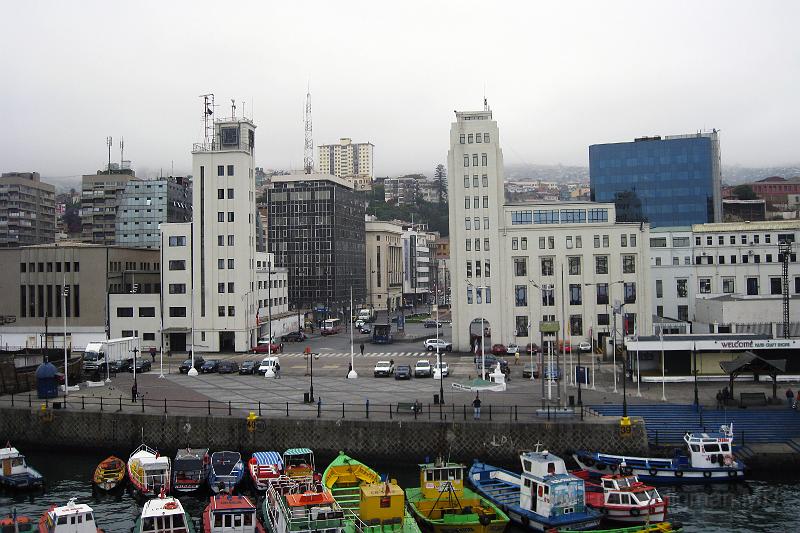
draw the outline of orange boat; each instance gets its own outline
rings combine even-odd
[[[94,472],[93,479],[94,485],[103,490],[110,491],[120,486],[124,483],[126,472],[126,465],[123,460],[115,456],[110,456],[98,464]]]
[[[0,518],[0,531],[4,532],[19,533],[33,533],[38,531],[38,526],[29,518],[25,516],[17,516],[15,509],[10,517]]]

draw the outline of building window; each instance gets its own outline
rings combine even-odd
[[[599,235],[595,235],[594,234],[593,239],[594,248],[599,248],[600,246],[600,237]]]
[[[223,317],[225,316],[225,306],[218,306],[218,316]]]
[[[607,305],[609,302],[609,287],[607,283],[598,283],[596,286],[596,303],[599,305]]]
[[[484,133],[483,135],[484,139],[484,143],[489,143],[490,141],[490,134],[488,133]]]
[[[656,316],[661,317],[663,317],[663,306],[661,305],[657,305],[656,308]]]
[[[473,166],[476,167],[478,166],[478,154],[473,154],[472,158]]]
[[[465,217],[465,229],[467,230],[471,230],[471,218],[467,217],[466,219]]]
[[[227,175],[230,176],[234,176],[234,165],[227,165]]]
[[[234,222],[234,212],[228,212],[228,222]]]
[[[549,236],[547,237],[548,241],[548,249],[554,249],[555,245],[555,237],[553,236]]]
[[[467,304],[472,304],[473,302],[473,291],[471,286],[467,286]]]
[[[684,322],[689,320],[688,309],[688,305],[678,305],[677,308],[677,317],[679,321],[684,321]]]
[[[595,261],[596,265],[595,272],[596,274],[600,274],[607,275],[608,273],[608,256],[595,256]]]
[[[607,235],[603,235],[602,238],[602,247],[604,248],[608,248],[609,246],[609,236]]]
[[[466,251],[471,251],[471,249],[472,239],[468,239],[470,238],[466,239]]]
[[[577,257],[568,257],[568,267],[569,275],[581,275],[581,259],[578,255]]]
[[[475,276],[477,277],[481,277],[481,262],[480,260],[476,260],[475,263]]]
[[[523,250],[527,250],[527,237],[521,237],[520,241],[521,249]]]
[[[170,307],[169,310],[169,316],[172,317],[186,317],[186,307]]]
[[[779,277],[770,277],[770,293],[773,295],[779,295],[783,294],[782,283],[782,279]]]
[[[539,243],[538,248],[541,249],[545,249],[545,241],[546,243],[545,237],[539,237],[538,242]]]
[[[218,293],[225,293],[225,283],[223,282],[219,282],[218,285]]]
[[[490,278],[490,260],[486,259],[484,265],[484,277],[488,278],[489,276]]]
[[[489,201],[488,196],[483,196],[482,199],[482,207],[484,208],[488,208],[489,206]]]
[[[766,259],[764,260],[768,263],[771,263],[772,261],[772,254],[766,254]]]
[[[676,279],[676,290],[678,298],[684,298],[688,297],[688,279]]]
[[[727,294],[731,294],[735,292],[735,277],[722,277],[722,292]]]
[[[756,277],[747,277],[746,280],[746,295],[759,295],[759,279]]]
[[[481,242],[479,238],[476,238],[475,241],[475,251],[480,251],[480,242]]]
[[[482,186],[484,187],[488,187],[488,175],[484,174],[482,176]]]
[[[224,246],[224,235],[218,235],[217,239],[218,241],[218,246]]]
[[[711,278],[699,278],[699,292],[702,294],[711,294]]]
[[[635,265],[635,257],[637,256],[631,255],[623,255],[622,260],[623,258],[623,273],[635,273],[636,270]]]
[[[520,307],[527,306],[527,285],[515,285],[515,306]]]
[[[155,307],[139,307],[138,312],[139,317],[155,317]]]
[[[168,266],[169,270],[173,271],[178,270],[185,270],[186,268],[186,261],[184,260],[170,260],[168,264]]]
[[[583,335],[582,319],[582,315],[570,315],[570,334],[576,336]]]
[[[597,314],[597,324],[601,326],[608,326],[610,323],[609,314],[605,313],[601,314]]]
[[[235,306],[228,306],[228,316],[235,316]]]
[[[225,260],[221,258],[219,259],[218,260],[218,269],[224,269],[225,267]]]
[[[569,284],[570,301],[570,305],[582,305],[582,288],[580,284]]]
[[[488,305],[489,304],[491,303],[491,288],[487,286],[486,288],[485,286],[485,301]]]
[[[224,212],[218,212],[218,222],[224,222]]]
[[[228,235],[227,238],[227,245],[230,246],[234,246],[234,235]]]
[[[483,166],[487,166],[488,164],[488,158],[486,153],[483,153],[481,156],[481,161],[482,159],[481,165]]]
[[[472,261],[468,260],[466,263],[466,276],[467,278],[471,278],[472,276]]]
[[[660,266],[662,265],[662,261],[661,257],[656,257],[655,260],[655,266]]]
[[[542,302],[542,306],[549,307],[555,305],[555,296],[554,285],[550,284],[551,285],[542,285],[541,288]]]
[[[222,188],[218,189],[218,199],[224,199],[224,189],[220,189]]]
[[[469,175],[465,175],[464,178],[464,186],[465,188],[469,188],[470,184]]]
[[[518,238],[514,237],[513,239],[512,237],[512,250],[518,250]]]
[[[624,285],[624,304],[632,304],[636,302],[636,284],[633,282],[625,282]]]
[[[528,336],[528,316],[515,316],[515,336]]]
[[[470,197],[466,196],[468,197],[465,197],[465,209],[470,209],[471,202],[470,201]]]
[[[483,292],[483,290],[481,287],[477,287],[475,292],[476,296],[476,304],[482,304],[483,302],[482,296]]]
[[[218,165],[217,168],[217,175],[220,176],[224,176],[224,165]]]
[[[541,261],[541,276],[554,276],[553,257],[542,257],[540,263]]]
[[[489,229],[489,219],[488,217],[484,217],[483,220],[484,225],[484,229],[487,230]]]
[[[169,294],[186,294],[186,284],[180,283],[169,283],[168,290]]]
[[[26,263],[20,263],[20,272],[25,273],[26,271]]]
[[[517,257],[513,259],[514,265],[514,276],[527,276],[527,258],[523,257]]]
[[[484,251],[490,251],[489,242],[489,238],[484,238]]]
[[[234,189],[232,188],[228,188],[227,191],[227,195],[228,199],[234,199]]]
[[[228,269],[234,269],[234,258],[233,260],[232,258],[227,260],[228,265]]]
[[[464,167],[469,167],[469,155],[465,154],[464,157]]]
[[[169,245],[170,247],[181,246],[186,246],[186,236],[170,236],[169,239]]]
[[[656,280],[656,297],[658,298],[662,298],[663,296],[663,281],[659,279],[660,280]]]
[[[459,137],[459,143],[461,144],[465,144],[465,134],[460,134]]]
[[[468,140],[468,144],[472,144],[473,142],[474,134],[471,133],[467,135]]]
[[[121,308],[117,308],[117,317],[132,317],[134,316],[132,307],[119,307]]]
[[[478,196],[474,196],[473,199],[473,209],[477,209],[480,208],[480,197]]]

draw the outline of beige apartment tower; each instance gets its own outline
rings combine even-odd
[[[368,143],[353,143],[350,138],[342,138],[338,144],[320,145],[319,149],[318,172],[324,174],[330,174],[350,181],[356,191],[371,190],[374,176],[373,155],[374,144]]]
[[[0,247],[15,247],[55,242],[55,189],[52,185],[41,182],[39,172],[11,172],[0,175]]]

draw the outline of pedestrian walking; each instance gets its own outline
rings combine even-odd
[[[156,348],[151,346],[149,352],[152,359],[152,362],[155,363],[156,352]]]
[[[476,420],[480,419],[481,401],[479,397],[479,393],[476,392],[476,396],[472,403],[472,405],[474,409],[474,419]]]
[[[791,408],[794,402],[795,395],[791,388],[788,388],[785,394],[789,408]]]
[[[365,345],[362,342],[360,345],[360,351],[362,357],[364,354]]]
[[[280,379],[280,370],[281,372],[280,364],[276,362],[275,366],[275,370],[276,378],[279,379]]]
[[[137,386],[136,382],[134,382],[131,389],[131,400],[134,404],[137,400],[138,393]]]
[[[723,409],[724,405],[723,400],[723,394],[721,390],[718,390],[716,397],[717,403],[716,407],[718,411],[719,410]]]
[[[519,351],[516,351],[514,357],[514,362],[515,366],[518,365],[520,358],[520,356]]]

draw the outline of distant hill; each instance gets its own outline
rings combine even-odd
[[[514,164],[505,166],[505,179],[508,181],[516,181],[529,180],[533,181],[576,182],[588,182],[589,178],[589,167],[575,166],[532,164]]]
[[[737,184],[754,182],[772,176],[778,176],[786,178],[800,176],[800,166],[796,165],[773,167],[752,167],[730,166],[723,165],[722,178],[725,183],[733,185]]]

